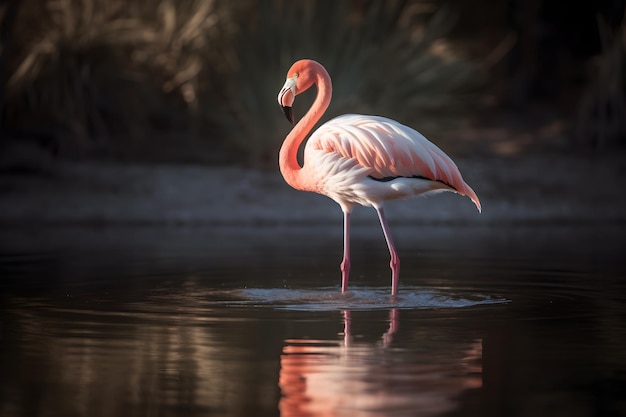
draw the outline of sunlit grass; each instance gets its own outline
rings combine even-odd
[[[320,61],[327,67],[334,81],[334,99],[327,117],[350,111],[390,116],[426,132],[467,103],[479,78],[474,64],[447,47],[445,36],[456,20],[454,9],[436,7],[433,1],[352,2],[302,1],[210,1],[138,0],[130,2],[119,0],[25,0],[19,4],[16,23],[10,38],[11,50],[5,97],[5,128],[52,134],[62,155],[123,155],[131,149],[149,149],[156,146],[157,138],[183,146],[189,139],[227,146],[244,161],[255,165],[274,165],[279,144],[290,127],[276,107],[276,93],[284,81],[285,72],[295,60],[306,57]],[[298,99],[297,115],[302,116],[313,97]]]
[[[64,151],[70,154],[89,152],[103,153],[112,152],[116,146],[124,148],[124,141],[145,141],[147,147],[151,141],[145,137],[156,134],[165,135],[173,131],[189,131],[190,113],[197,112],[201,72],[206,63],[206,51],[213,47],[219,34],[216,25],[219,15],[214,1],[187,2],[183,5],[170,0],[140,0],[132,2],[101,0],[52,0],[43,2],[27,0],[20,6],[16,34],[18,63],[12,71],[7,84],[8,120],[12,128],[54,132]]]

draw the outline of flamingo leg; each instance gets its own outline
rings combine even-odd
[[[345,293],[347,290],[350,272],[351,263],[350,260],[350,212],[344,211],[344,250],[343,259],[341,263],[340,267],[342,274],[342,293]]]
[[[384,211],[382,207],[376,207],[376,209],[383,231],[389,250],[391,257],[390,263],[390,267],[392,272],[392,296],[398,295],[397,294],[398,285],[399,281],[400,261],[394,244],[391,235],[385,216]]]

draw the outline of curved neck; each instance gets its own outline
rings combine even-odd
[[[314,83],[317,87],[317,96],[312,106],[303,118],[298,122],[287,136],[281,147],[279,155],[279,162],[280,170],[286,182],[295,189],[303,189],[304,181],[299,175],[302,169],[297,160],[297,153],[300,146],[308,134],[324,113],[330,104],[332,92],[332,86],[330,77],[326,71],[321,66],[320,70],[316,71],[316,79]]]

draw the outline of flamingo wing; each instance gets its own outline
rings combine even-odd
[[[463,195],[467,195],[480,211],[480,203],[474,191],[465,182],[455,163],[439,148],[414,129],[387,118],[375,116],[349,114],[334,118],[315,131],[307,142],[306,148],[336,154],[353,161],[365,168],[369,168],[369,177],[380,180],[388,180],[401,177],[407,178],[418,177],[441,182]]]

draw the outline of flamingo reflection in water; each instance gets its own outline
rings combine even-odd
[[[482,387],[482,339],[465,341],[459,350],[456,346],[448,353],[438,348],[419,352],[393,347],[393,339],[399,328],[399,310],[391,309],[389,315],[388,329],[376,343],[356,341],[351,332],[351,311],[343,311],[344,332],[341,340],[288,339],[283,349],[279,381],[282,396],[279,405],[281,416],[381,416],[389,414],[396,416],[413,416],[417,411],[422,416],[438,415],[453,410],[456,406],[455,400],[464,390]]]

